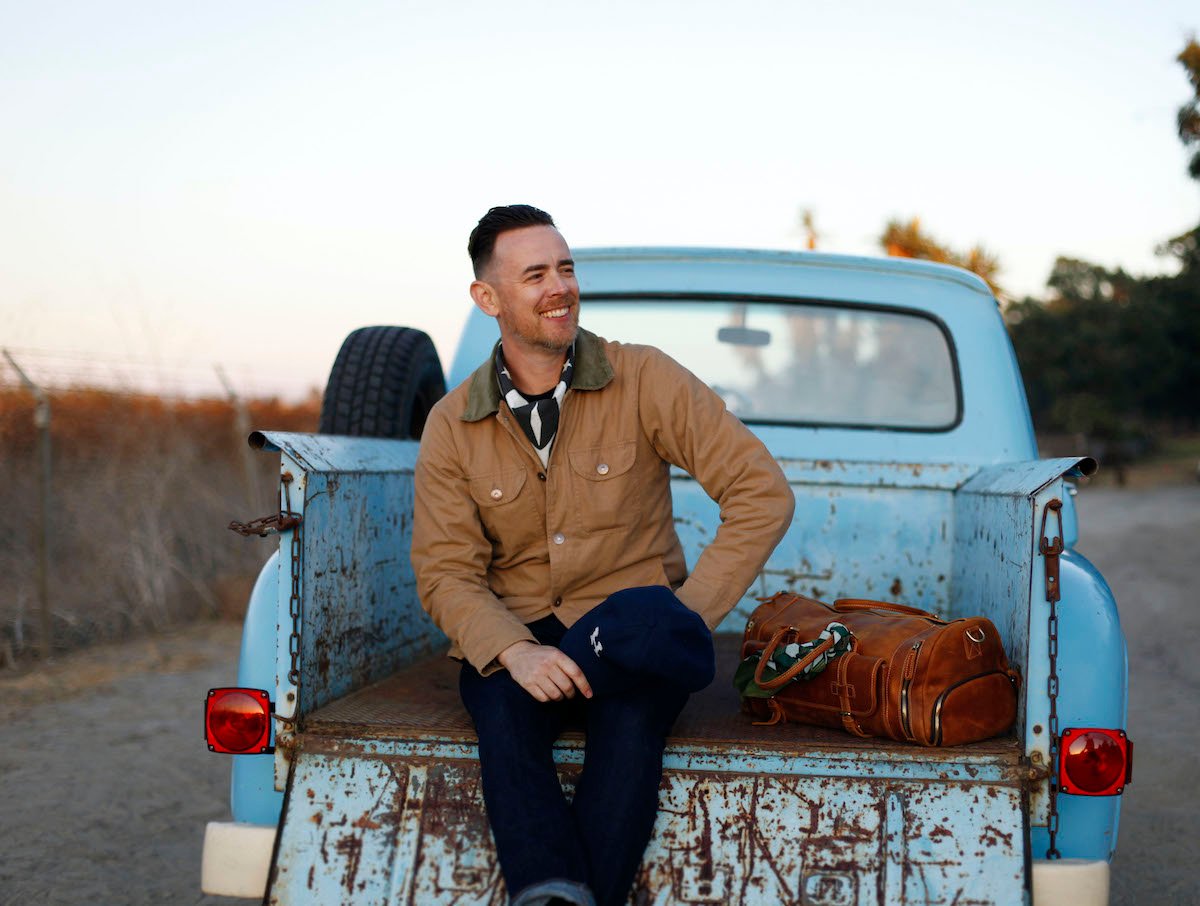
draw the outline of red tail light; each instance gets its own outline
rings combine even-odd
[[[1078,795],[1100,796],[1121,794],[1125,786],[1132,781],[1132,758],[1133,744],[1122,730],[1090,728],[1064,730],[1060,744],[1059,787],[1061,792]]]
[[[262,690],[238,688],[219,688],[209,690],[205,704],[205,737],[210,751],[231,754],[258,754],[273,752],[270,740],[272,705],[268,693]]]

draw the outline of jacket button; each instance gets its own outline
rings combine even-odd
[[[554,534],[552,538],[553,542],[557,545],[561,545],[565,542],[566,538],[564,534],[560,532]]]
[[[503,494],[500,488],[495,488],[491,490],[490,495],[493,500],[498,500],[502,498]]]
[[[609,471],[609,466],[605,463],[600,463],[596,468],[597,473],[601,475],[606,475]]]
[[[556,597],[552,604],[553,607],[560,607],[562,603],[562,599],[560,595],[559,597]]]
[[[544,472],[539,472],[537,475],[538,479],[544,482],[545,481],[547,480],[546,475]]]

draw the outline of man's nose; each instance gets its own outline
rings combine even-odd
[[[570,286],[569,282],[560,274],[554,273],[551,278],[549,289],[549,295],[557,297],[567,293]]]

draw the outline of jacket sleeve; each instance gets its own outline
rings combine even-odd
[[[746,592],[789,527],[795,507],[795,498],[781,468],[763,444],[738,418],[728,412],[722,399],[689,371],[661,352],[652,350],[640,368],[638,394],[642,426],[660,457],[690,473],[720,508],[720,525],[713,541],[702,552],[676,596],[703,617],[710,628],[715,628]]]
[[[430,415],[424,430],[415,470],[414,524],[411,556],[421,605],[473,666],[485,676],[501,668],[495,659],[504,649],[521,640],[536,641],[524,624],[501,603],[488,586],[487,573],[492,551],[460,463],[454,439],[447,420],[453,416],[436,408]]]

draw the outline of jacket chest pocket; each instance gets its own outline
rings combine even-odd
[[[544,537],[544,521],[535,502],[533,490],[526,487],[528,473],[523,467],[470,477],[468,481],[470,495],[476,504],[486,535],[496,548],[498,557],[522,551]]]
[[[642,506],[637,486],[639,471],[634,468],[638,443],[632,440],[569,452],[573,492],[581,525],[589,534],[616,531],[631,526],[641,518]]]

